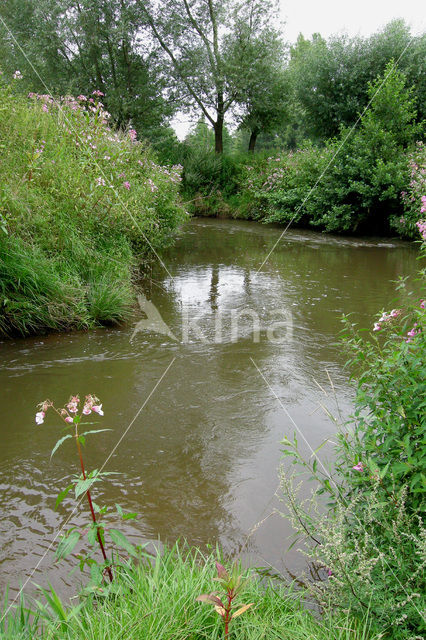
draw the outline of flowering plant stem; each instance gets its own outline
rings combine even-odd
[[[78,427],[78,423],[75,426],[75,438],[79,456],[83,479],[86,480],[86,476],[82,453],[81,446],[79,440]],[[90,490],[89,488],[86,493],[87,498],[93,522],[96,526],[97,521],[93,506]],[[107,557],[105,549],[99,529],[97,527],[97,537],[103,557],[105,562],[107,562]],[[111,583],[113,580],[113,576],[112,571],[110,566],[106,566],[106,570]]]

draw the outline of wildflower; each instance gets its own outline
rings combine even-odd
[[[424,220],[420,220],[416,222],[416,226],[418,227],[419,232],[423,239],[424,240],[426,240],[426,221]],[[425,212],[426,210],[426,201],[424,205],[422,208],[421,212]]]
[[[87,99],[86,96],[82,95],[84,94],[79,94],[81,95],[77,96],[77,100],[84,101],[88,100]]]
[[[92,409],[90,405],[91,404],[85,404],[82,413],[85,415],[89,415],[91,413]]]
[[[35,420],[36,424],[39,425],[43,424],[45,416],[45,412],[43,411],[41,411],[36,413]]]
[[[78,408],[78,405],[80,401],[79,396],[72,396],[70,400],[66,406],[71,413],[76,413]]]
[[[135,142],[137,137],[137,133],[136,130],[132,129],[130,129],[129,132],[129,136],[132,142]]]
[[[420,307],[421,309],[425,309],[426,307],[425,308],[425,303],[426,301],[422,299],[421,301],[420,299]]]
[[[67,423],[73,423],[73,418],[71,416],[67,416],[64,418]]]
[[[98,405],[94,405],[91,410],[99,414],[98,415],[102,416],[104,415],[104,411],[102,409],[102,404]]]
[[[16,81],[17,78],[18,80],[23,78],[23,76],[19,70],[16,70],[13,75],[13,77]]]
[[[104,96],[105,95],[102,91],[98,90],[96,90],[92,92],[92,95],[94,95],[98,97]]]
[[[333,574],[333,573],[331,569],[329,569],[327,570],[327,574],[330,578]]]
[[[127,181],[126,180],[123,184],[124,187],[128,190],[130,190],[130,183]]]
[[[126,177],[124,172],[123,172],[121,173],[120,173],[118,177],[120,178],[124,178]]]
[[[358,462],[355,466],[352,467],[352,469],[358,471],[362,472],[364,469],[362,462]]]
[[[47,113],[49,112],[49,110],[46,104],[44,103],[42,106],[42,110]]]
[[[401,310],[399,309],[392,309],[390,313],[390,317],[395,318],[396,318],[401,314]]]
[[[417,323],[415,323],[414,326],[407,334],[410,338],[415,337],[419,331],[415,328],[417,325]]]
[[[98,186],[105,186],[106,184],[105,180],[101,177],[98,177],[96,180],[97,187]]]
[[[380,324],[379,323],[375,323],[373,329],[373,331],[380,331],[382,328]]]

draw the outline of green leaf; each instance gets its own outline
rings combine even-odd
[[[50,457],[52,458],[54,454],[57,450],[63,443],[63,442],[69,438],[72,438],[73,436],[69,434],[67,434],[59,440],[58,440],[51,453],[51,455]]]
[[[113,542],[118,546],[125,550],[131,555],[135,557],[138,555],[135,548],[128,540],[124,534],[120,531],[116,529],[109,529],[109,534]]]
[[[97,477],[89,477],[84,480],[82,479],[78,480],[76,484],[75,485],[75,497],[77,498],[88,491],[91,487],[97,480]]]
[[[71,483],[68,487],[61,492],[59,494],[56,500],[55,506],[55,510],[56,510],[73,486]]]
[[[62,538],[55,553],[57,560],[65,558],[72,552],[77,543],[81,536],[80,532],[78,530],[74,529]]]
[[[85,436],[89,434],[93,434],[102,432],[111,431],[112,431],[112,429],[106,428],[102,429],[86,431],[80,435]]]

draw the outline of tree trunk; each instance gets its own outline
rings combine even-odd
[[[214,124],[215,140],[215,151],[218,155],[223,153],[223,136],[224,114],[224,100],[223,93],[219,90],[217,97],[217,118]]]
[[[223,153],[223,119],[221,119],[214,124],[215,142],[215,151],[218,155]]]
[[[257,135],[258,135],[257,131],[253,130],[251,133],[248,150],[249,152],[254,153],[255,145],[256,145]]]

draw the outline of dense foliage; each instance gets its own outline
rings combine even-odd
[[[120,133],[108,127],[108,114],[104,109],[98,92],[91,97],[65,98],[60,102],[47,95],[32,94],[24,99],[14,89],[20,81],[18,76],[11,84],[0,85],[0,139],[8,152],[0,156],[0,180],[2,184],[0,243],[0,335],[11,335],[115,323],[127,317],[133,302],[132,278],[136,268],[151,253],[168,243],[184,214],[178,199],[179,169],[159,166],[144,145],[136,141],[134,131]]]

